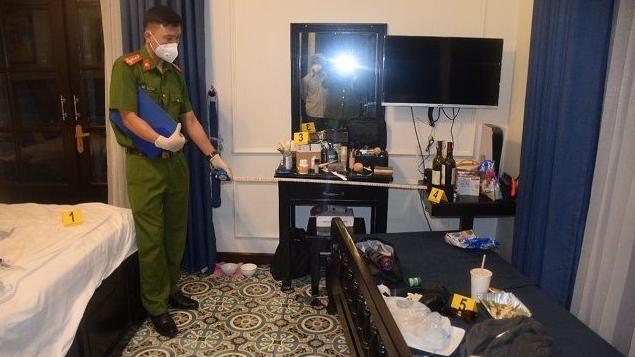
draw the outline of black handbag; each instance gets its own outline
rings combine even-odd
[[[309,243],[306,238],[306,233],[304,229],[296,228],[291,228],[288,244],[279,244],[274,254],[270,268],[270,272],[275,280],[287,280],[299,278],[308,275],[310,266]]]
[[[359,149],[365,147],[371,148],[378,147],[382,149],[386,149],[387,137],[386,122],[383,120],[369,118],[367,119],[352,119],[347,122],[346,127],[348,134],[348,144],[350,149]]]

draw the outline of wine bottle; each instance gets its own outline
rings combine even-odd
[[[433,161],[432,170],[432,187],[437,188],[443,188],[442,184],[443,180],[443,170],[442,172],[443,158],[442,154],[443,148],[443,141],[437,141],[437,153]]]
[[[452,200],[454,196],[454,193],[456,181],[456,163],[453,157],[453,142],[447,142],[447,153],[445,158],[443,162],[443,170],[442,168],[444,179],[444,189],[448,200]]]
[[[328,161],[328,152],[327,145],[326,143],[322,143],[321,146],[321,155],[320,159],[321,163],[327,163]]]
[[[327,153],[327,162],[337,162],[338,160],[338,154],[336,149],[335,149],[333,144],[330,144]]]

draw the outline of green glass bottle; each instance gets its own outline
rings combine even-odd
[[[444,182],[443,182],[446,195],[449,201],[453,200],[456,181],[456,163],[453,157],[453,142],[447,142],[447,152],[442,167]]]
[[[442,155],[443,147],[443,141],[437,141],[437,154],[433,160],[432,169],[432,187],[436,188],[443,189],[443,184],[442,186],[443,178],[443,173],[442,169],[443,169],[442,165],[444,160]]]

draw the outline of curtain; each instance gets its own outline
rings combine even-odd
[[[204,129],[209,133],[209,126],[205,79],[205,15],[204,2],[195,0],[120,0],[122,11],[122,27],[124,42],[124,50],[129,51],[135,51],[143,46],[143,15],[145,10],[156,5],[167,5],[182,16],[182,34],[179,46],[179,56],[178,61],[188,86],[190,98],[193,108]],[[188,234],[183,263],[183,267],[186,271],[193,272],[213,270],[216,259],[216,241],[212,217],[211,189],[209,182],[210,171],[205,158],[193,144],[187,144],[185,150],[190,170],[190,194],[188,212]]]
[[[101,0],[100,3],[102,20],[104,44],[105,96],[105,103],[109,103],[109,89],[112,66],[114,62],[122,53],[122,46],[121,15],[119,0]],[[127,188],[124,165],[124,150],[117,142],[111,127],[110,121],[106,119],[107,174],[108,188],[108,203],[115,206],[124,207],[129,207],[127,195]],[[107,104],[104,109],[106,114],[107,119],[109,116],[109,109]]]
[[[536,0],[534,4],[526,103],[525,108],[520,168],[521,185],[517,205],[512,261],[519,270],[536,282],[563,306],[569,307],[577,267],[589,201],[600,122],[614,1],[602,0]]]
[[[571,310],[574,314],[625,355],[635,356],[635,224],[635,141],[633,137],[635,130],[635,34],[634,0],[618,1],[613,34],[599,141],[600,145],[596,157],[595,174],[580,261]]]

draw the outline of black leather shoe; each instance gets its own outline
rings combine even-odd
[[[180,292],[176,292],[176,293],[169,297],[168,301],[170,305],[178,309],[195,310],[199,309],[199,304],[197,301],[190,298],[184,295]]]
[[[162,335],[171,338],[177,336],[178,330],[174,321],[167,311],[166,313],[156,316],[151,316],[151,320],[157,332]]]

